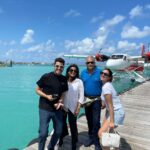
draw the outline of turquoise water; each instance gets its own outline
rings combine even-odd
[[[0,68],[0,122],[0,133],[1,137],[0,142],[0,150],[6,150],[10,148],[14,148],[23,149],[30,141],[38,136],[38,97],[35,93],[36,82],[42,74],[43,74],[52,70],[52,67],[46,66],[14,66],[11,68],[6,67],[4,68]],[[132,87],[136,85],[136,82],[132,83],[129,78],[125,78],[123,81],[121,77],[120,79],[114,81],[113,83],[115,86],[118,92],[120,92],[124,90]],[[80,67],[81,71],[84,67]]]

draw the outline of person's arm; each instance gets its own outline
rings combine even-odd
[[[110,117],[110,124],[109,125],[110,129],[113,129],[114,127],[114,112],[112,99],[112,95],[110,94],[105,94],[104,96],[107,104],[108,106]]]
[[[52,101],[53,100],[52,95],[49,95],[45,94],[39,86],[37,86],[35,92],[36,90],[36,93],[40,96],[45,98],[50,101]]]
[[[57,111],[60,107],[62,107],[65,105],[63,103],[65,95],[65,94],[68,90],[68,87],[67,78],[64,78],[65,82],[64,86],[62,87],[63,89],[63,91],[59,100],[55,105],[54,103],[54,105]]]
[[[67,92],[63,92],[59,100],[59,102],[63,103],[64,101],[65,93]]]
[[[78,101],[77,106],[75,110],[74,115],[77,116],[78,115],[80,111],[81,103],[79,102]]]

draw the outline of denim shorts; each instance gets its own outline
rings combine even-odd
[[[115,126],[122,125],[123,125],[125,116],[125,112],[124,112],[123,108],[120,108],[114,111],[114,122]],[[106,114],[105,115],[107,119],[110,119],[109,111],[107,110],[106,109]]]

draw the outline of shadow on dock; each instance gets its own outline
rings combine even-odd
[[[126,140],[127,139],[121,138],[121,139],[120,143],[121,141],[120,146],[120,150],[132,150],[131,146],[130,145]]]

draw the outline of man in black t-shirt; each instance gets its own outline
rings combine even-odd
[[[39,129],[39,143],[38,150],[44,150],[46,139],[48,135],[48,129],[51,118],[53,122],[54,132],[52,136],[51,140],[48,146],[48,150],[54,150],[54,148],[62,132],[63,120],[63,113],[61,109],[63,100],[64,92],[68,90],[67,80],[65,76],[62,75],[62,72],[64,68],[65,61],[61,58],[56,58],[54,64],[54,71],[49,73],[44,74],[37,82],[36,93],[40,96],[39,105],[39,116],[40,120]]]

